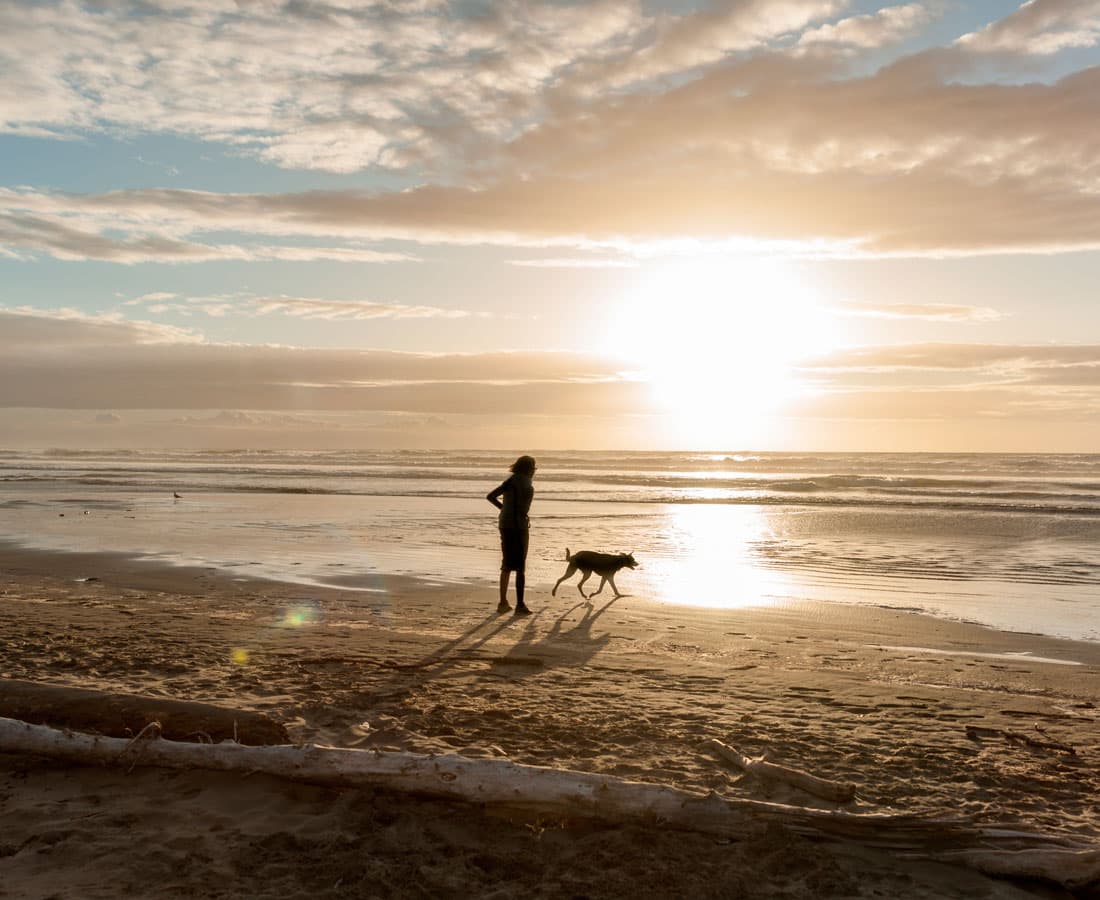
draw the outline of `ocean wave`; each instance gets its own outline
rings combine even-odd
[[[560,484],[573,482],[628,486],[640,488],[725,488],[729,489],[826,492],[867,490],[989,493],[1030,492],[1036,495],[1069,491],[1095,494],[1100,499],[1100,478],[1047,478],[1039,479],[873,474],[823,472],[794,477],[789,473],[749,473],[703,472],[681,469],[657,473],[650,471],[612,472],[589,469],[540,472],[539,483]],[[0,468],[0,480],[67,480],[92,477],[121,479],[152,475],[174,478],[197,476],[242,479],[266,478],[331,480],[348,479],[471,481],[487,482],[501,479],[505,473],[472,468],[425,466],[413,468],[393,465],[329,466],[305,465],[176,464],[109,465],[66,468],[32,464],[9,467],[7,474]]]
[[[605,503],[802,505],[820,507],[872,506],[911,509],[999,511],[1038,514],[1096,515],[1100,510],[1100,454],[896,454],[593,452],[540,452],[539,497]],[[0,450],[0,482],[25,489],[85,486],[126,490],[372,496],[479,497],[504,476],[509,455],[488,451],[297,451],[275,450],[192,451],[103,451],[52,449],[39,451]]]
[[[934,493],[905,490],[849,493],[816,491],[812,485],[764,485],[726,490],[707,483],[705,492],[684,485],[679,489],[650,485],[621,485],[617,491],[601,491],[588,484],[567,491],[542,486],[538,493],[540,499],[571,503],[693,505],[737,505],[829,507],[843,508],[864,507],[939,511],[1019,513],[1053,515],[1100,516],[1100,495],[1034,492],[948,492]],[[80,476],[64,479],[35,476],[12,476],[0,478],[0,482],[25,486],[54,485],[119,488],[140,493],[183,491],[190,493],[231,493],[334,496],[375,496],[482,499],[483,491],[414,485],[405,480],[389,484],[383,479],[372,485],[342,486],[321,483],[297,484],[257,481],[206,480],[170,478],[136,478],[129,472],[126,477]]]

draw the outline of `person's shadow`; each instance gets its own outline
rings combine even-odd
[[[593,626],[618,598],[612,598],[598,608],[589,600],[574,605],[560,614],[546,633],[540,633],[534,621],[529,621],[516,642],[505,655],[491,660],[495,665],[508,668],[510,675],[533,674],[547,665],[571,665],[582,666],[590,662],[610,641],[612,636],[610,632],[593,635]],[[581,607],[585,610],[579,621],[571,627],[566,627],[572,614]]]
[[[612,640],[609,632],[592,635],[593,626],[618,598],[612,598],[598,608],[590,601],[576,604],[558,615],[548,631],[542,632],[539,625],[546,612],[541,610],[521,620],[508,616],[491,614],[416,662],[391,664],[396,673],[391,685],[381,687],[373,692],[376,698],[412,691],[429,681],[443,677],[472,662],[487,661],[494,668],[506,669],[509,675],[534,673],[548,665],[585,665]],[[522,621],[522,630],[514,644],[504,654],[490,656],[479,652],[487,643],[503,632],[518,625]],[[586,609],[580,620],[571,627],[565,628],[571,615],[580,608]]]
[[[494,637],[515,623],[513,618],[492,613],[472,626],[459,636],[449,641],[416,662],[392,664],[394,669],[405,672],[419,671],[423,675],[415,681],[421,683],[455,668],[460,663],[480,658],[476,652]],[[485,627],[495,623],[494,627]]]

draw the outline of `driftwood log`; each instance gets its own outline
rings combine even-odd
[[[455,755],[429,756],[313,746],[249,747],[230,742],[212,745],[153,739],[128,740],[76,733],[0,718],[0,752],[41,755],[81,764],[136,765],[258,773],[328,786],[380,788],[425,796],[528,809],[563,818],[591,817],[607,821],[658,824],[676,829],[740,838],[753,834],[763,823],[775,822],[803,835],[853,840],[865,845],[977,866],[987,873],[1044,879],[1071,889],[1100,882],[1100,851],[1070,837],[978,827],[966,819],[887,814],[856,814],[700,794],[662,785],[628,781],[611,776],[522,765],[499,759],[473,759]]]
[[[960,864],[997,877],[1029,879],[1041,878],[1058,884],[1070,890],[1089,887],[1095,888],[1100,880],[1100,850],[1046,848],[1021,849],[1010,853],[999,851],[975,849],[945,852],[938,857],[941,861]]]
[[[841,803],[850,802],[855,798],[856,788],[854,784],[827,780],[803,771],[773,763],[762,758],[754,758],[746,757],[733,747],[715,739],[704,742],[704,747],[711,750],[722,759],[749,773],[784,782],[820,798]]]
[[[121,738],[134,736],[153,722],[159,723],[161,735],[169,740],[184,741],[206,740],[212,742],[231,740],[248,745],[289,744],[289,736],[282,725],[259,713],[224,708],[197,702],[108,692],[0,678],[0,716],[32,723],[67,728]]]

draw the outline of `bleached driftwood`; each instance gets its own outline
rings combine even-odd
[[[1063,885],[1060,866],[1066,852],[1087,849],[1068,838],[978,828],[968,819],[890,814],[856,814],[701,794],[662,785],[628,781],[611,776],[523,765],[500,759],[468,758],[455,755],[429,756],[303,745],[252,747],[226,742],[214,745],[172,742],[158,738],[134,741],[69,732],[0,717],[0,752],[41,755],[77,763],[215,770],[267,775],[329,786],[380,788],[425,796],[528,809],[563,818],[590,817],[607,821],[657,824],[676,829],[740,838],[751,835],[765,822],[776,822],[799,834],[854,840],[863,844],[943,858],[942,846],[983,851],[982,869],[996,875],[998,852],[1002,853],[1011,875],[1015,853],[1045,843],[1049,847],[1033,851],[1037,876]],[[1055,860],[1044,868],[1041,857],[1056,848]],[[1088,878],[1100,879],[1100,860]],[[1086,875],[1083,863],[1075,879]]]
[[[246,744],[284,744],[290,742],[285,727],[260,713],[220,707],[200,702],[118,693],[11,679],[0,679],[0,716],[32,723],[82,730],[115,737],[132,737],[153,721],[159,722],[161,734],[169,740],[192,740],[198,735],[212,742],[230,739]]]
[[[1049,848],[1009,851],[976,849],[943,853],[938,857],[941,861],[958,863],[993,876],[1013,878],[1042,879],[1054,882],[1067,889],[1074,890],[1096,884],[1100,877],[1100,850],[1081,850]]]
[[[704,741],[704,746],[717,754],[720,758],[749,773],[784,782],[823,799],[843,803],[854,799],[856,791],[855,784],[827,780],[803,771],[770,762],[762,758],[752,758],[744,756],[735,748],[715,739]]]

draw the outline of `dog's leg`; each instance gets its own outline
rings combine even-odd
[[[583,575],[580,581],[577,586],[578,590],[585,599],[588,599],[583,590],[583,586],[590,576],[592,574],[590,569],[589,571],[584,571]]]
[[[618,599],[621,595],[616,586],[614,580],[614,575],[612,574],[607,577],[613,590],[615,599]]]
[[[552,591],[552,596],[555,596],[557,588],[561,583],[571,577],[576,571],[576,566],[570,563],[565,573],[556,583]]]
[[[589,600],[590,599],[601,593],[609,577],[605,575],[601,577],[601,582],[598,589],[589,596]]]

